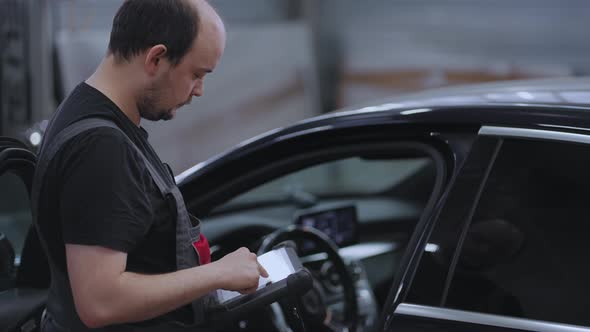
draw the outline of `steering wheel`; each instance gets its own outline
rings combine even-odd
[[[311,325],[306,328],[311,331],[341,331],[345,328],[350,332],[355,332],[359,321],[357,297],[354,282],[343,260],[339,254],[337,247],[330,238],[323,233],[312,228],[292,225],[286,228],[278,230],[266,236],[263,241],[258,250],[258,256],[271,250],[279,244],[287,241],[293,243],[301,243],[300,241],[310,242],[320,252],[327,254],[329,262],[333,265],[336,272],[342,285],[344,298],[344,310],[343,317],[346,319],[340,323],[332,321],[328,314],[323,288],[320,283],[314,277],[313,287],[309,292],[302,296],[299,307],[301,311],[301,317],[306,324]]]

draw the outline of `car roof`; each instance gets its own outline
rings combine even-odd
[[[521,125],[525,123],[546,123],[554,125],[576,124],[590,131],[590,77],[570,77],[565,78],[534,80],[520,80],[440,88],[392,97],[357,106],[349,107],[305,120],[283,129],[283,133],[318,127],[348,125],[350,121],[366,124],[384,122],[424,122],[437,123],[476,124]]]
[[[516,80],[454,86],[428,90],[385,99],[381,102],[393,102],[408,104],[419,100],[423,103],[436,104],[440,103],[447,104],[452,104],[476,101],[481,102],[511,102],[534,103],[557,103],[590,105],[590,77],[566,77],[564,78],[557,78],[530,80]],[[378,103],[373,100],[372,104]]]
[[[528,80],[519,80],[463,85],[426,90],[419,92],[406,94],[371,102],[364,105],[358,105],[337,110],[336,113],[351,111],[374,111],[432,106],[436,107],[451,106],[511,104],[536,105],[556,105],[590,107],[590,77],[574,77]]]
[[[244,141],[231,150],[210,159],[180,174],[177,180],[184,180],[205,166],[221,159],[236,151],[245,152],[258,145],[263,145],[312,132],[326,131],[340,128],[401,123],[455,125],[465,125],[474,126],[485,125],[531,127],[539,126],[569,129],[577,131],[590,131],[590,77],[511,81],[448,87],[402,95],[339,110],[304,120],[284,128],[278,128]]]

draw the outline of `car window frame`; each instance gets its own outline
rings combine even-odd
[[[487,169],[493,151],[497,148],[498,140],[494,139],[489,141],[479,137],[473,142],[472,147],[464,161],[457,169],[451,180],[434,213],[428,223],[428,227],[425,227],[425,232],[421,245],[417,247],[417,254],[412,265],[412,269],[408,274],[404,282],[407,286],[405,291],[400,294],[400,301],[407,301],[408,296],[410,296],[414,286],[414,279],[422,262],[422,258],[427,249],[429,242],[438,237],[440,233],[448,233],[455,234],[458,240],[461,230],[467,221],[467,214],[469,210],[474,203],[475,193],[483,183],[480,177]],[[436,296],[436,306],[440,306],[443,294],[445,289],[444,284],[449,276],[450,262],[446,271],[441,271],[443,283],[439,290],[441,295]],[[460,210],[464,218],[457,219],[453,213],[449,218],[447,210],[450,208]],[[453,246],[451,254],[451,261],[457,247]],[[466,185],[465,177],[470,178],[471,182]],[[475,187],[470,186],[473,182],[477,183]],[[456,220],[457,225],[449,223]],[[471,174],[467,177],[465,173]],[[467,197],[467,201],[463,200]]]
[[[329,126],[323,125],[318,127],[306,128],[294,132],[287,130],[284,134],[279,131],[267,137],[263,137],[240,144],[235,148],[194,166],[175,178],[185,199],[187,208],[198,217],[203,217],[210,213],[211,207],[220,205],[221,199],[210,199],[226,192],[233,191],[232,188],[219,189],[221,184],[234,180],[240,175],[267,163],[270,155],[274,163],[291,155],[297,155],[318,149],[328,147],[332,148],[357,143],[392,142],[409,141],[425,142],[440,150],[448,168],[445,172],[446,180],[450,179],[457,165],[462,162],[481,126],[474,124],[454,125],[443,123],[423,123],[415,124],[386,122],[373,124],[366,124],[355,122],[351,124],[344,120],[334,119]]]

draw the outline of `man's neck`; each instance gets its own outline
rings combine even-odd
[[[134,123],[139,127],[141,118],[136,103],[136,92],[134,88],[133,76],[128,73],[128,66],[115,64],[112,56],[106,56],[96,70],[85,82],[102,93],[117,105],[120,110]]]

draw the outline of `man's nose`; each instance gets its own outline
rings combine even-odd
[[[202,96],[203,92],[203,84],[201,83],[197,83],[193,89],[192,94],[192,96],[196,96],[198,97]]]

